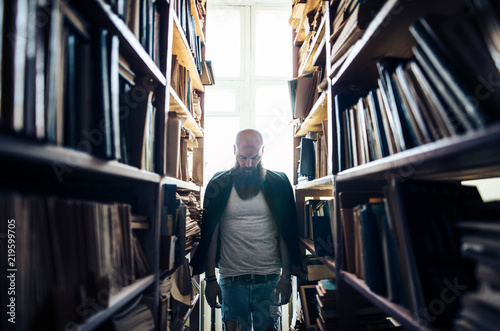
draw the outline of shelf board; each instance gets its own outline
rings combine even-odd
[[[178,190],[186,190],[199,192],[200,191],[200,187],[195,184],[190,182],[186,182],[176,178],[170,177],[163,177],[161,181],[161,185],[169,184],[170,185],[176,185]]]
[[[199,91],[204,91],[204,86],[202,85],[201,78],[198,72],[192,52],[186,39],[185,34],[176,15],[173,15],[173,22],[174,29],[172,47],[172,53],[177,56],[177,58],[180,64],[187,68],[192,78],[193,87]]]
[[[379,295],[372,292],[363,280],[361,280],[354,274],[342,271],[340,273],[343,279],[365,297],[378,307],[394,318],[400,323],[410,330],[415,330],[424,331],[428,329],[413,318],[409,310]]]
[[[184,117],[186,120],[183,125],[185,127],[191,131],[197,137],[203,137],[203,130],[199,127],[194,118],[172,87],[171,86],[170,91],[169,111],[176,111],[179,117]]]
[[[96,10],[92,11],[92,15],[86,15],[89,17],[93,17],[97,25],[107,27],[111,33],[117,35],[120,41],[120,54],[124,53],[127,60],[130,63],[132,71],[137,75],[149,75],[157,82],[165,86],[166,84],[166,78],[138,40],[138,39],[126,24],[119,16],[112,11],[111,6],[102,0],[97,0],[93,1],[85,2],[84,6],[90,6],[85,10],[89,11],[95,8]],[[93,2],[98,5],[94,7]]]
[[[197,36],[200,38],[200,42],[203,44],[205,44],[205,38],[203,30],[203,22],[199,19],[197,9],[196,11],[195,1],[192,0],[191,3],[191,13],[193,17],[195,22],[196,32]]]
[[[21,160],[29,165],[38,166],[45,166],[54,175],[53,179],[60,182],[63,178],[57,176],[77,176],[80,174],[94,174],[106,176],[111,176],[157,183],[160,183],[160,175],[115,161],[104,160],[82,151],[32,140],[22,137],[16,137],[0,135],[0,158],[7,158],[13,167],[15,160]],[[60,168],[65,171],[61,174],[55,171]]]
[[[316,68],[314,65],[314,59],[317,52],[321,52],[322,48],[321,47],[322,44],[324,47],[324,37],[326,29],[325,22],[326,16],[323,16],[322,20],[319,26],[312,42],[312,48],[307,55],[306,59],[301,65],[298,71],[299,76],[309,73],[313,72]]]
[[[326,266],[331,270],[336,273],[336,268],[335,259],[333,258],[317,257],[320,262]],[[304,247],[314,255],[315,255],[315,252],[314,243],[312,240],[304,238],[300,238],[300,242],[303,247]]]
[[[130,225],[130,227],[132,230],[137,229],[150,229],[150,223],[148,222],[131,222]]]
[[[412,46],[416,43],[408,28],[417,18],[428,13],[446,13],[451,12],[459,6],[460,1],[447,0],[440,2],[429,0],[414,1],[410,0],[388,0],[376,15],[366,29],[363,35],[348,51],[349,53],[337,72],[330,76],[334,94],[349,92],[349,88],[358,89],[370,89],[377,86],[377,80],[379,76],[376,63],[385,57],[411,58],[412,54]]]
[[[500,138],[500,123],[497,123],[479,132],[474,132],[437,141],[411,149],[340,172],[336,177],[336,181],[340,183],[351,180],[365,178],[385,180],[389,177],[402,178],[409,177],[431,179],[458,179],[463,180],[496,177],[500,176],[500,149],[498,145]]]
[[[123,307],[132,299],[141,293],[149,286],[154,283],[155,279],[155,275],[150,275],[135,281],[134,283],[125,287],[119,292],[115,295],[111,296],[108,307],[92,316],[90,318],[80,325],[79,325],[77,330],[82,331],[93,330],[117,312]]]
[[[327,103],[327,96],[326,92],[322,92],[313,106],[307,117],[305,118],[300,127],[294,137],[302,137],[306,135],[309,131],[314,132],[322,132],[322,121],[327,119],[327,114],[328,110]]]
[[[329,175],[324,177],[312,180],[313,181],[303,182],[299,183],[295,188],[297,190],[320,189],[327,190],[333,190],[333,185],[334,179],[333,175]]]

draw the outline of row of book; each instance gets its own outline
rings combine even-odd
[[[315,249],[315,256],[320,257],[334,257],[335,255],[333,243],[333,234],[331,226],[331,217],[333,210],[333,199],[311,199],[304,202],[304,212],[303,237],[313,241]]]
[[[98,311],[108,306],[109,300],[123,288],[149,273],[150,264],[134,232],[131,228],[131,205],[118,203],[110,204],[88,201],[65,199],[53,196],[30,195],[7,191],[0,193],[0,212],[5,221],[1,223],[1,234],[11,233],[9,247],[11,254],[8,262],[6,253],[0,259],[2,266],[9,266],[16,281],[2,277],[0,284],[6,294],[8,286],[14,290],[17,310],[19,329],[28,330],[38,328],[56,330],[62,330],[82,322]],[[2,251],[7,252],[7,241],[2,239]],[[2,295],[1,303],[7,305],[8,296]],[[3,324],[2,329],[8,330],[7,325]]]
[[[155,83],[149,77],[136,77],[127,62],[119,53],[119,38],[101,27],[88,28],[87,22],[74,10],[66,4],[56,1],[46,6],[38,4],[28,7],[33,10],[51,13],[48,24],[34,30],[26,22],[21,31],[19,15],[10,18],[16,22],[6,22],[5,37],[17,30],[16,35],[26,35],[26,38],[16,38],[14,43],[2,43],[4,54],[3,60],[6,68],[2,77],[2,104],[0,120],[2,130],[26,136],[34,139],[83,151],[101,158],[115,160],[151,171],[155,171],[155,134],[156,108],[153,104]],[[21,5],[16,3],[5,4],[7,10],[22,9]]]
[[[202,42],[200,36],[197,32],[195,16],[196,18],[202,12],[199,1],[191,0],[176,0],[172,2],[173,9],[179,20],[182,30],[183,30],[197,68],[198,74],[201,74],[203,70],[202,59]],[[195,9],[200,6],[200,9]],[[204,23],[204,20],[200,21]],[[200,29],[202,29],[201,25]]]
[[[196,93],[194,89],[192,81],[192,77],[190,73],[187,68],[182,65],[176,55],[172,55],[171,87],[176,93],[179,98],[186,107],[189,112],[194,116],[199,119],[201,116],[201,109],[199,106],[199,98]]]
[[[500,92],[491,85],[500,79],[500,73],[496,63],[498,53],[491,44],[488,36],[499,32],[499,17],[492,8],[490,16],[478,10],[474,9],[453,17],[441,16],[431,16],[419,18],[409,29],[417,42],[413,49],[413,57],[409,59],[385,58],[378,63],[379,74],[378,87],[363,95],[337,95],[335,99],[339,128],[339,153],[338,172],[343,170],[408,149],[453,136],[479,131],[499,120],[500,116],[495,110],[500,104]],[[485,7],[489,2],[483,0]]]
[[[117,14],[126,24],[146,51],[157,65],[159,67],[160,58],[159,37],[160,32],[159,13],[156,7],[155,1],[149,0],[145,1],[137,0],[106,0],[113,12]]]
[[[364,280],[371,291],[401,305],[409,310],[410,314],[424,326],[450,326],[460,306],[460,298],[463,293],[476,287],[473,270],[473,263],[464,259],[460,253],[461,230],[458,225],[465,220],[485,219],[498,217],[499,209],[490,203],[484,203],[476,187],[446,182],[415,180],[398,181],[394,179],[383,190],[370,192],[348,191],[338,193],[341,214],[343,259],[341,268]],[[444,298],[443,293],[454,293]]]

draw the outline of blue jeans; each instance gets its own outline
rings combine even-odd
[[[266,281],[247,279],[240,280],[235,277],[229,277],[221,278],[219,282],[222,292],[222,319],[224,326],[227,321],[238,321],[238,330],[243,330],[248,331],[252,330],[252,325],[254,331],[267,330],[280,330],[280,309],[276,301],[276,287],[280,277],[278,273],[277,275],[270,275]]]

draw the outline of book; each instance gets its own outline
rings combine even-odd
[[[337,129],[337,149],[339,157],[338,162],[334,164],[335,168],[335,173],[347,169],[347,164],[350,164],[350,161],[348,160],[347,153],[350,153],[351,148],[350,145],[350,141],[347,137],[349,136],[350,132],[349,127],[344,120],[344,116],[348,116],[346,113],[350,107],[358,101],[359,95],[349,94],[337,94],[334,98],[334,104],[336,111],[336,117],[335,117]]]
[[[415,129],[412,125],[410,115],[407,109],[405,109],[402,103],[401,95],[398,89],[393,75],[398,65],[404,61],[403,59],[393,58],[385,58],[377,63],[382,85],[380,86],[382,94],[386,96],[387,106],[392,115],[393,133],[400,151],[408,149],[419,145],[415,133]]]
[[[393,215],[402,221],[396,223],[398,240],[400,244],[405,243],[403,265],[412,280],[408,290],[410,294],[409,298],[411,311],[417,314],[421,323],[431,325],[443,325],[450,323],[456,314],[459,307],[459,299],[445,305],[439,315],[430,311],[419,311],[418,307],[430,307],[432,300],[440,295],[445,288],[449,288],[450,284],[460,284],[462,288],[471,288],[475,286],[473,274],[473,265],[460,256],[460,239],[456,225],[459,221],[470,217],[466,206],[466,202],[480,202],[481,198],[476,187],[434,181],[408,180],[404,182],[393,182],[391,188],[395,194],[386,198],[399,205],[399,211],[393,211]],[[427,205],[425,209],[421,208],[423,203]],[[458,296],[462,293],[454,293]]]
[[[486,113],[479,102],[474,102],[473,92],[467,81],[463,76],[459,74],[461,71],[460,66],[456,61],[450,50],[442,40],[436,33],[438,30],[430,23],[430,19],[420,18],[410,27],[410,31],[417,41],[422,50],[430,62],[449,88],[451,92],[458,101],[463,113],[473,130],[484,128],[488,120]]]
[[[7,36],[7,40],[3,40],[2,51],[4,56],[2,58],[2,88],[6,90],[2,92],[2,108],[0,118],[3,124],[9,131],[16,132],[21,132],[24,130],[25,100],[24,92],[26,75],[26,50],[27,44],[25,39],[16,36],[28,36],[28,0],[3,3],[5,23],[3,29],[5,34],[1,37]]]
[[[311,104],[309,101],[311,97],[311,88],[313,85],[313,73],[309,73],[298,77],[292,80],[294,82],[289,82],[289,85],[291,98],[293,114],[292,115],[295,119],[299,118],[305,119],[311,109],[307,106]]]
[[[313,234],[313,238],[315,249],[315,255],[318,257],[334,257],[335,251],[334,253],[333,235],[330,224],[330,214],[325,216],[312,216]]]
[[[457,127],[445,106],[446,106],[437,92],[435,88],[425,75],[419,65],[415,60],[410,60],[405,67],[405,76],[415,96],[418,107],[426,117],[426,121],[429,126],[430,132],[434,140],[454,136],[459,132],[459,128]]]
[[[300,154],[300,164],[298,168],[298,174],[305,177],[310,180],[315,178],[316,170],[316,165],[315,161],[316,159],[316,153],[314,143],[315,140],[307,137],[301,137]]]

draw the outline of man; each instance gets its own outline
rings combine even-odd
[[[212,308],[222,308],[222,319],[225,330],[257,330],[279,330],[280,311],[278,306],[289,302],[292,289],[290,277],[300,264],[296,207],[293,191],[287,176],[283,173],[264,169],[260,160],[264,149],[262,136],[257,130],[247,129],[237,133],[234,149],[236,160],[235,166],[230,170],[219,172],[211,179],[205,191],[201,241],[191,261],[194,275],[206,272],[205,296],[208,303]],[[219,267],[220,279],[218,284],[215,275],[215,266]]]

